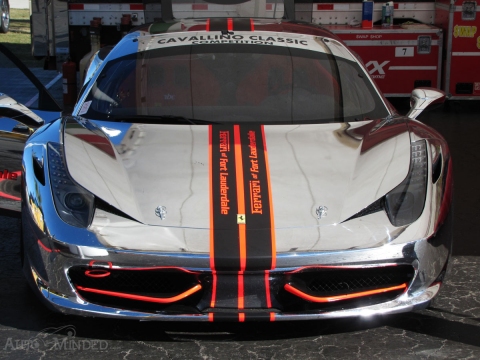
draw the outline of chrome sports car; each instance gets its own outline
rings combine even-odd
[[[68,314],[158,320],[236,321],[318,319],[402,312],[426,307],[440,289],[451,250],[452,165],[447,143],[437,132],[414,119],[429,103],[443,101],[444,93],[431,89],[414,89],[411,109],[407,116],[400,116],[381,94],[363,65],[341,41],[323,28],[286,19],[218,18],[171,20],[142,27],[128,34],[114,49],[93,59],[73,114],[40,126],[26,141],[22,169],[5,167],[2,208],[14,209],[21,197],[24,270],[36,292],[50,308]],[[30,129],[42,121],[18,104],[0,107],[2,111],[15,109]]]

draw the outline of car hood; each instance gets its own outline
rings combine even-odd
[[[64,136],[65,156],[69,172],[76,182],[102,200],[141,223],[158,226],[209,229],[213,201],[228,200],[227,206],[238,204],[239,192],[224,184],[228,197],[221,198],[221,189],[215,197],[217,180],[222,174],[215,153],[215,129],[221,125],[179,125],[135,124],[104,122],[91,122],[83,119],[69,118],[66,122]],[[265,144],[266,163],[260,170],[265,169],[264,188],[260,194],[263,200],[263,208],[271,209],[271,216],[277,229],[311,227],[342,223],[390,191],[407,176],[410,162],[410,139],[405,120],[394,121],[379,120],[362,122],[301,125],[269,125],[258,128],[257,143],[261,136]],[[255,210],[252,183],[247,177],[254,174],[254,163],[249,160],[253,150],[250,135],[245,135],[243,139],[227,144],[233,148],[238,145],[245,154],[243,163],[244,179],[238,179],[239,158],[230,158],[229,176],[244,182],[247,212]],[[323,209],[323,217],[319,216],[318,208]],[[229,212],[238,213],[236,206]],[[248,125],[239,125],[243,131]],[[224,127],[233,131],[234,127]]]

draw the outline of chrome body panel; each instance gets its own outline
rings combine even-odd
[[[39,130],[28,143],[24,157],[26,192],[23,213],[24,239],[27,259],[37,278],[37,286],[47,302],[62,313],[98,316],[132,318],[150,320],[178,320],[199,321],[208,320],[208,316],[195,314],[175,315],[160,312],[156,314],[130,311],[92,304],[83,300],[74,289],[66,274],[69,268],[76,265],[87,266],[93,259],[100,264],[111,262],[115,268],[142,266],[142,267],[175,266],[194,271],[209,272],[209,253],[204,251],[194,252],[187,248],[185,243],[172,241],[171,248],[157,249],[147,251],[129,250],[121,246],[113,247],[106,244],[103,233],[93,225],[88,229],[76,228],[61,221],[57,215],[48,184],[48,171],[45,172],[47,186],[41,185],[33,175],[32,162],[28,162],[34,155],[38,158],[44,156],[45,142],[58,141],[62,133],[62,122],[59,120]],[[356,230],[366,223],[370,225],[383,217],[382,223],[388,222],[383,212],[373,214],[330,226],[336,230],[327,237],[331,241],[318,243],[316,247],[279,251],[277,255],[277,267],[271,273],[286,271],[310,265],[371,267],[381,264],[410,264],[416,269],[416,275],[407,292],[393,301],[380,304],[347,310],[306,314],[276,314],[276,320],[316,319],[402,312],[425,307],[439,290],[438,280],[448,261],[451,247],[451,230],[448,223],[439,230],[438,225],[442,204],[434,199],[442,199],[444,181],[438,181],[428,187],[426,204],[432,204],[426,207],[421,217],[409,226],[393,229],[384,228],[383,239],[375,243],[369,242],[355,249],[347,244],[340,246],[342,237],[348,233],[368,237],[372,235]],[[150,227],[130,220],[128,226],[133,226],[137,238],[149,239],[148,231]],[[443,151],[446,158],[444,142],[430,141],[429,159]],[[114,223],[118,216],[97,210],[94,223],[101,218],[105,221]],[[411,127],[412,134],[416,139],[425,127],[420,123],[413,123]],[[42,214],[43,224],[34,219],[32,204],[36,204]],[[38,239],[52,250],[59,247],[60,251],[48,251],[38,244]],[[159,227],[166,234],[174,233],[173,228]],[[183,231],[203,232],[208,233],[205,229],[183,229]],[[125,232],[125,238],[129,235],[124,226],[116,235],[121,238],[121,231]],[[323,231],[322,226],[316,229]],[[441,179],[447,174],[442,174]]]
[[[22,220],[26,275],[49,306],[65,314],[127,318],[149,320],[210,321],[208,305],[193,313],[160,311],[146,312],[96,304],[86,301],[73,284],[68,272],[74,267],[95,265],[98,269],[177,268],[201,274],[212,274],[210,240],[209,155],[208,125],[152,125],[90,121],[79,116],[83,102],[92,85],[92,80],[74,110],[74,116],[57,120],[38,129],[28,140],[23,156],[24,182],[22,198]],[[397,313],[426,307],[439,290],[450,255],[452,241],[450,205],[452,201],[451,159],[446,143],[438,133],[415,120],[390,114],[384,119],[360,121],[352,123],[301,125],[264,125],[264,132],[267,143],[276,240],[276,264],[271,270],[248,270],[244,276],[277,276],[307,267],[358,268],[381,268],[387,265],[409,265],[415,272],[404,292],[394,299],[376,304],[345,309],[289,312],[258,307],[246,310],[275,312],[275,320],[301,320]],[[425,206],[417,220],[399,227],[393,225],[384,209],[358,215],[398,186],[409,175],[411,143],[425,140],[428,167]],[[68,172],[77,183],[106,203],[106,207],[96,206],[90,226],[82,228],[67,224],[58,214],[52,191],[47,147],[49,142],[63,145]],[[111,57],[137,52],[136,34],[128,34]],[[354,57],[333,40],[328,47],[346,58]],[[155,208],[165,206],[167,211],[165,220],[155,216]],[[328,208],[328,216],[318,218],[315,210],[322,205]],[[96,67],[98,72],[104,67],[104,61]]]
[[[87,120],[68,119],[64,139],[66,158],[70,173],[75,181],[92,193],[143,224],[160,226],[162,230],[153,228],[149,231],[162,233],[167,226],[171,233],[197,230],[191,237],[205,239],[200,230],[209,230],[208,195],[209,182],[208,161],[208,126],[134,124],[126,130],[124,123],[118,128],[114,122],[103,130]],[[314,243],[318,241],[317,227],[335,226],[386,194],[407,176],[410,161],[409,154],[410,139],[405,122],[394,125],[397,135],[384,139],[387,126],[369,133],[374,126],[369,122],[358,122],[352,124],[294,125],[265,126],[265,134],[270,150],[270,169],[277,235],[277,243],[282,243],[280,232],[285,234],[285,242],[298,231],[308,231],[310,227],[314,234]],[[139,228],[135,224],[129,225],[121,219],[109,219],[110,236],[120,241],[116,235],[126,231],[138,232]],[[329,213],[326,218],[318,220],[313,209],[320,204],[328,205]],[[159,205],[167,206],[168,216],[163,220],[155,216],[154,210]],[[101,229],[105,214],[97,213],[91,227]],[[206,248],[183,246],[187,251],[208,252],[208,241],[203,241]],[[338,169],[332,177],[322,176],[334,166]],[[160,244],[152,248],[142,248],[142,250],[163,250]],[[114,134],[116,145],[112,144],[107,133]],[[129,244],[121,242],[115,246],[130,248]],[[311,249],[311,245],[297,244],[302,248]],[[320,161],[314,169],[309,165],[315,161]],[[371,164],[367,171],[365,164]],[[98,142],[106,145],[98,147]],[[157,188],[162,191],[152,193]],[[358,225],[355,231],[361,231]]]

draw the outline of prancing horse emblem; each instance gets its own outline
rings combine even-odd
[[[237,214],[237,224],[246,224],[246,219],[245,214]]]
[[[325,206],[319,206],[316,210],[317,219],[319,219],[323,218],[327,216],[328,208]]]
[[[167,210],[165,206],[158,206],[155,210],[155,214],[162,220],[164,220],[166,218]]]

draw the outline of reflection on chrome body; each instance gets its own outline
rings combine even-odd
[[[103,62],[103,61],[99,56],[99,52],[96,52],[89,61],[89,65],[86,69],[84,81],[82,85],[83,86],[88,83],[95,74],[98,69]]]
[[[17,212],[20,210],[21,188],[20,184],[22,180],[21,171],[22,151],[29,136],[33,131],[45,122],[32,111],[5,94],[0,93],[0,209],[7,211],[12,211]]]
[[[6,94],[0,93],[0,116],[4,116],[8,117],[14,114],[18,117],[27,121],[21,121],[28,125],[29,125],[35,128],[41,126],[44,122],[44,120],[38,116],[31,110],[22,104],[13,99]]]

